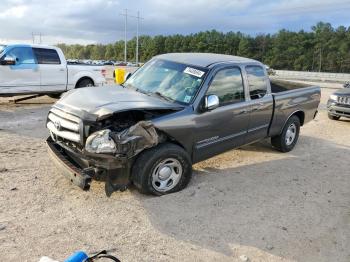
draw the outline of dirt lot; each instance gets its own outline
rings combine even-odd
[[[194,177],[188,187],[181,192],[161,197],[143,196],[133,188],[122,193],[117,191],[109,199],[105,196],[103,183],[94,182],[90,191],[85,192],[72,185],[59,174],[48,158],[44,139],[47,135],[44,125],[46,113],[53,99],[44,98],[32,100],[28,103],[15,106],[0,100],[0,261],[38,261],[41,256],[47,255],[62,261],[75,250],[98,251],[102,249],[114,249],[114,254],[124,261],[241,261],[240,256],[245,255],[252,261],[350,261],[350,178],[349,163],[350,157],[349,120],[331,121],[326,117],[325,102],[332,89],[323,89],[323,99],[320,112],[315,121],[302,128],[299,142],[294,151],[284,154],[274,151],[266,141],[223,154],[194,166]]]

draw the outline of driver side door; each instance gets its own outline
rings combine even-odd
[[[15,65],[0,65],[0,94],[18,94],[35,93],[40,92],[40,72],[38,66],[37,60],[35,56],[31,47],[22,47],[16,46],[6,51],[6,52],[1,58],[2,61],[5,57],[13,57],[16,61]]]
[[[196,128],[194,149],[193,154],[194,162],[200,161],[239,146],[245,144],[246,135],[249,123],[249,111],[250,105],[246,102],[246,98],[241,69],[235,66],[220,69],[216,72],[211,82],[206,95],[216,95],[219,99],[219,107],[213,110],[200,113],[194,119]]]

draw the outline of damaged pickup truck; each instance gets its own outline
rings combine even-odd
[[[162,195],[178,191],[186,187],[192,176],[192,164],[206,159],[231,149],[270,137],[273,147],[282,152],[287,152],[293,149],[298,139],[300,127],[311,120],[316,116],[320,98],[320,87],[308,87],[281,81],[270,81],[263,64],[257,61],[240,57],[214,54],[183,53],[181,54],[167,54],[156,56],[133,74],[121,86],[111,86],[73,90],[67,93],[53,106],[48,115],[47,126],[51,135],[47,140],[50,154],[64,175],[83,189],[89,189],[92,179],[106,181],[106,192],[108,196],[115,190],[124,190],[132,183],[143,193]]]

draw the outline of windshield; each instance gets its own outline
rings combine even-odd
[[[204,79],[207,69],[203,68],[195,67],[179,63],[157,59],[154,59],[147,63],[131,76],[123,85],[127,88],[133,88],[140,92],[161,97],[164,99],[170,100],[186,104],[190,103],[197,93]]]

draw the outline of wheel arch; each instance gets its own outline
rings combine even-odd
[[[300,122],[300,126],[303,126],[305,118],[305,113],[301,110],[297,110],[295,111],[288,116],[283,124],[282,129],[282,131],[284,127],[288,121],[292,116],[297,116],[299,118]]]
[[[94,86],[95,84],[94,80],[90,77],[89,76],[85,76],[80,78],[79,79],[76,83],[75,85],[75,89],[78,88],[79,84],[84,80],[88,80],[91,81]]]
[[[157,129],[157,132],[161,135],[159,136],[163,136],[164,139],[163,140],[161,143],[172,143],[179,146],[179,147],[183,148],[186,153],[190,156],[190,157],[192,161],[192,151],[190,150],[182,143],[175,138],[170,135],[164,131],[162,130]]]

